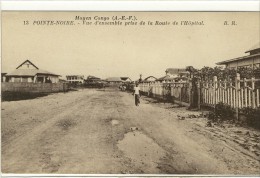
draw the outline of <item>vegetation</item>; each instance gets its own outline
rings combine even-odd
[[[259,107],[255,109],[248,107],[246,108],[244,108],[241,110],[244,115],[246,119],[247,120],[245,120],[248,125],[255,128],[260,129],[260,118],[259,120],[260,113],[260,109]]]
[[[243,67],[238,68],[237,70],[233,69],[226,68],[224,69],[221,67],[217,66],[213,68],[204,66],[202,69],[195,69],[195,68],[191,66],[187,66],[189,67],[186,67],[186,71],[189,71],[192,77],[198,78],[205,81],[206,80],[212,80],[214,76],[217,76],[218,79],[223,81],[224,80],[228,80],[232,79],[232,80],[236,77],[236,73],[239,73],[241,79],[246,78],[248,78],[246,79],[254,77],[256,78],[260,78],[260,69],[255,69]]]
[[[214,123],[221,123],[225,121],[234,122],[256,128],[256,129],[260,129],[260,118],[259,120],[260,112],[260,107],[255,109],[249,107],[241,109],[240,110],[240,118],[238,121],[235,117],[235,110],[228,105],[221,103],[217,103],[219,104],[216,104],[214,111],[210,112],[208,116],[209,121],[210,121]]]
[[[223,103],[219,103],[217,104],[216,105],[214,110],[215,111],[210,113],[208,119],[214,122],[233,121],[235,120],[235,110],[230,107],[230,106]]]

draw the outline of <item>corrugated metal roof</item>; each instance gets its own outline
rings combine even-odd
[[[216,63],[218,65],[222,65],[232,62],[241,60],[246,59],[252,58],[253,57],[260,56],[260,54],[253,54],[255,55],[250,55],[237,58],[227,60]]]
[[[48,74],[46,75],[60,76],[58,75],[44,70],[38,69],[17,69],[12,72],[7,74],[7,76],[35,76],[37,74]]]

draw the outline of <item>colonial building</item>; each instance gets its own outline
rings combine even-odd
[[[66,78],[68,83],[79,84],[83,84],[84,80],[84,75],[67,75]]]
[[[5,82],[20,82],[39,83],[58,83],[59,81],[59,75],[43,70],[40,69],[30,61],[28,59],[21,64],[12,72],[5,75]]]
[[[183,79],[181,80],[185,79],[186,80],[188,78],[189,74],[190,73],[185,70],[187,69],[181,68],[168,68],[168,70],[167,68],[165,72],[166,74],[166,75],[157,79],[157,81],[164,82],[176,82],[176,80]]]
[[[245,52],[245,53],[249,54],[248,55],[236,58],[223,61],[216,63],[218,65],[225,65],[227,69],[228,68],[233,69],[238,69],[239,67],[243,67],[247,68],[249,67],[254,69],[259,68],[260,68],[260,43],[257,44]]]

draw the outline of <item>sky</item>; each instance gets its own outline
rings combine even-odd
[[[64,78],[67,75],[93,75],[104,79],[108,77],[129,77],[135,81],[141,73],[144,78],[151,75],[157,77],[164,76],[166,68],[184,68],[187,66],[193,66],[198,69],[207,66],[214,67],[216,62],[230,59],[246,55],[244,52],[259,42],[260,20],[259,12],[2,12],[2,72],[11,72],[24,61],[28,59],[41,69],[49,71],[60,75]],[[178,25],[164,26],[147,25],[127,26],[93,26],[83,25],[61,26],[32,25],[33,21],[48,20],[74,20],[76,16],[92,17],[92,22],[94,16],[105,17],[110,17],[115,16],[136,16],[138,24],[141,21],[162,21],[179,22],[184,20],[193,21],[204,21],[204,26],[182,26]],[[238,24],[235,26],[225,26],[223,21],[234,21]],[[27,19],[30,23],[28,26],[23,24]]]

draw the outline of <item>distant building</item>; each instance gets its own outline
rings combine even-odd
[[[85,78],[85,83],[89,84],[90,83],[97,83],[101,81],[101,78],[89,75],[87,78],[86,80]]]
[[[20,64],[13,72],[5,74],[6,79],[4,80],[7,82],[19,82],[38,83],[58,83],[59,81],[59,75],[43,70],[40,69],[31,62],[32,61],[27,60]]]
[[[216,63],[218,65],[225,65],[227,69],[228,68],[233,69],[237,69],[241,67],[249,68],[249,67],[253,69],[260,68],[260,43],[259,43],[257,44],[245,52],[245,53],[249,53],[247,54],[249,55],[236,58],[223,61]]]
[[[168,75],[171,77],[179,77],[181,73],[185,72],[183,73],[187,72],[185,68],[168,68],[168,70],[167,68],[165,72],[167,76]]]
[[[128,77],[120,77],[123,82],[132,82],[132,80]]]
[[[166,75],[157,79],[157,81],[164,82],[176,82],[174,81],[181,79],[179,78],[184,79],[188,78],[189,74],[189,72],[187,72],[185,68],[168,68],[168,70],[167,68],[165,72],[166,74]]]
[[[77,84],[83,84],[84,80],[84,75],[68,75],[67,74],[66,79],[68,83]]]
[[[119,77],[110,77],[105,80],[110,84],[119,84],[123,83],[123,80]]]

